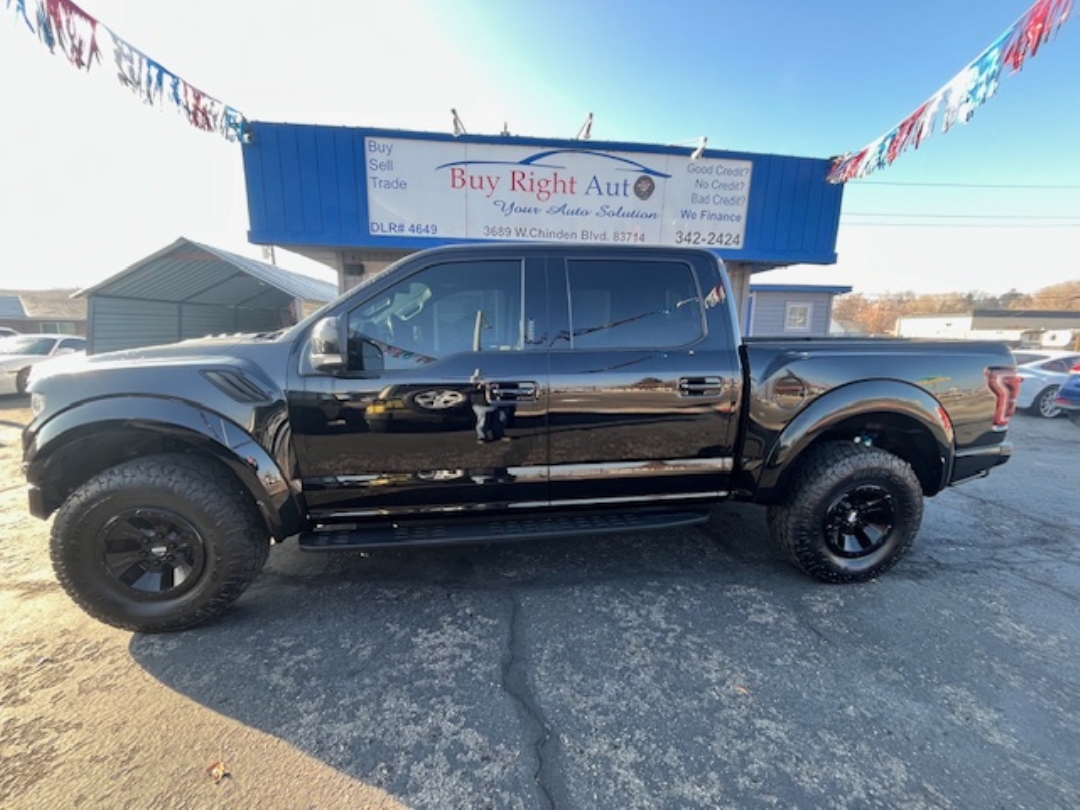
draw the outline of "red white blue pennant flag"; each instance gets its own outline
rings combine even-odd
[[[160,107],[172,106],[186,117],[191,125],[203,131],[218,133],[230,141],[243,140],[248,128],[247,121],[240,112],[199,90],[121,38],[70,0],[6,0],[6,9],[13,9],[17,20],[22,21],[52,53],[61,52],[76,68],[89,70],[93,64],[102,62],[102,40],[110,45],[119,81],[148,104]]]
[[[865,177],[874,171],[889,165],[909,147],[917,148],[931,135],[939,124],[943,133],[956,124],[969,121],[977,108],[994,95],[1005,67],[1010,74],[1020,70],[1026,59],[1034,57],[1041,45],[1047,41],[1069,17],[1072,0],[1038,0],[1025,14],[947,84],[889,132],[855,153],[849,153],[835,159],[827,179],[832,183],[841,183]]]

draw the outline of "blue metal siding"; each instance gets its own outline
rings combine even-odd
[[[790,263],[836,263],[835,247],[841,198],[825,180],[829,165],[827,161],[766,155],[748,157],[754,161],[753,178],[747,217],[747,247],[742,251],[719,251],[725,259],[785,264]]]
[[[334,130],[334,153],[336,161],[331,187],[336,191],[338,203],[337,207],[339,232],[346,233],[350,227],[354,229],[358,239],[360,234],[359,223],[368,219],[366,210],[361,214],[357,190],[364,181],[362,172],[357,169],[357,164],[353,157],[353,141],[348,130]]]
[[[253,122],[251,142],[242,145],[249,211],[249,240],[257,244],[398,249],[415,249],[466,240],[396,236],[371,236],[368,232],[365,138],[371,136],[428,140],[580,148],[581,141],[465,135],[458,139],[448,134]],[[741,250],[719,249],[715,251],[727,260],[771,264],[817,263],[827,264],[836,262],[835,249],[843,187],[825,182],[830,163],[822,159],[711,151],[706,156],[751,161],[753,166],[745,229],[745,244]],[[657,154],[685,154],[687,150],[664,146],[590,141],[590,149]]]

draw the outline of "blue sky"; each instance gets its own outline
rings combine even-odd
[[[505,122],[514,135],[573,137],[588,112],[594,113],[593,139],[670,144],[708,135],[709,148],[822,157],[858,149],[890,129],[953,77],[1029,8],[1026,0],[910,0],[904,3],[829,0],[759,3],[621,0],[551,0],[541,3],[482,0],[310,0],[305,4],[281,0],[82,0],[81,7],[183,78],[257,120],[449,131],[452,106],[472,133],[497,133]],[[257,257],[259,249],[246,243],[247,214],[239,146],[192,129],[176,113],[144,106],[117,83],[109,58],[86,75],[52,55],[7,11],[0,11],[0,287],[90,286],[183,235]],[[971,123],[934,136],[886,169],[846,187],[836,266],[797,266],[760,275],[759,282],[850,284],[859,292],[1033,289],[1080,277],[1080,26],[1074,18],[1017,74],[1003,76],[997,95],[977,110]],[[285,253],[282,265],[311,271],[311,264]]]

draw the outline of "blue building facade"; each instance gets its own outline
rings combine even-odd
[[[254,122],[242,153],[250,220],[249,240],[255,244],[279,246],[326,263],[337,271],[342,290],[411,251],[448,243],[484,240],[514,240],[698,245],[713,250],[727,262],[737,296],[746,300],[751,273],[792,264],[831,264],[836,262],[836,243],[843,186],[826,183],[829,160],[713,150],[697,152],[687,147],[609,142],[472,135]]]

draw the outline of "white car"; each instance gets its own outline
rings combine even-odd
[[[84,337],[59,334],[21,334],[0,338],[0,394],[16,393],[21,394],[26,392],[30,371],[33,366],[54,357],[84,352],[86,342]]]
[[[1071,368],[1080,363],[1080,351],[1070,350],[1034,350],[1017,350],[1013,352],[1017,365],[1017,372],[1022,381],[1017,402],[1017,409],[1023,409],[1041,417],[1050,418],[1058,416],[1062,411],[1054,401],[1061,386],[1068,377]]]

